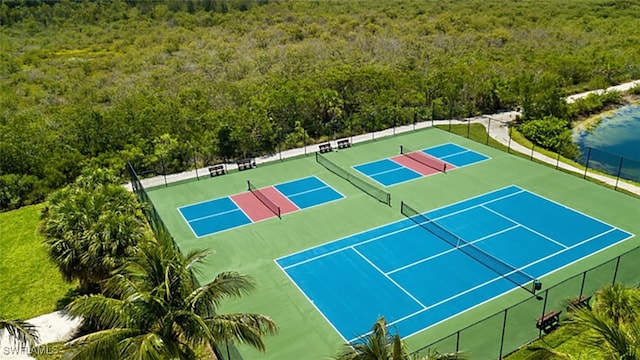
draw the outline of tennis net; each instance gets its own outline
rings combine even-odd
[[[426,216],[420,213],[402,201],[401,204],[401,213],[423,228],[455,247],[481,264],[520,287],[529,292],[535,295],[535,291],[540,289],[540,282],[533,277],[525,273],[502,261],[459,237]]]
[[[391,194],[370,184],[350,173],[347,170],[332,162],[322,155],[316,152],[316,162],[325,167],[326,169],[343,178],[362,191],[379,201],[391,207]]]
[[[434,169],[442,172],[446,172],[446,163],[430,156],[420,151],[415,151],[408,149],[404,146],[400,144],[400,153],[405,156],[419,163]]]
[[[262,192],[256,187],[248,180],[247,183],[249,191],[261,202],[271,211],[277,216],[281,219],[281,210],[279,206],[278,206]]]

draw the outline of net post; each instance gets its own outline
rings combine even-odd
[[[443,168],[443,173],[446,173],[447,171],[447,165],[445,162]]]
[[[403,145],[400,145],[400,154],[401,154],[405,153],[403,151]]]
[[[251,189],[251,185],[250,180],[247,180],[247,191],[250,191]]]

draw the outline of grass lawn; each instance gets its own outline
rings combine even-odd
[[[18,318],[27,319],[57,310],[57,302],[64,297],[67,292],[76,286],[64,282],[56,267],[49,259],[45,248],[42,242],[42,237],[37,231],[39,223],[39,216],[43,205],[35,205],[8,212],[0,213],[0,276],[0,290],[2,294],[0,304],[0,315],[12,319]]]
[[[575,359],[589,359],[596,360],[603,359],[602,355],[590,349],[585,348],[580,342],[569,334],[566,328],[562,326],[550,334],[528,345],[506,357],[507,360],[526,360],[531,358],[532,351],[531,349],[543,347],[546,348],[550,348],[558,352],[571,355]]]

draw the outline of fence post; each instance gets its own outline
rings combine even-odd
[[[557,153],[557,159],[555,169],[557,170],[559,166],[560,154],[561,153]]]
[[[619,182],[621,171],[623,165],[624,157],[621,156],[620,159],[620,163],[618,169],[617,175],[616,178],[616,182],[614,188],[614,190],[617,190],[617,187]]]
[[[467,120],[467,125],[468,123],[467,130],[467,136],[465,137],[469,138],[470,134],[470,127],[471,123],[471,119],[470,116]]]
[[[531,149],[530,160],[531,161],[533,161],[534,150],[535,148],[535,144],[533,144]]]
[[[589,165],[590,157],[592,148],[589,147],[588,155],[587,156],[587,160],[585,166],[585,171],[583,177],[583,179],[586,179],[588,169]]]
[[[460,342],[460,331],[459,329],[456,333],[456,350],[455,350],[457,354],[460,350],[459,344]]]
[[[586,279],[586,271],[583,272],[583,273],[579,296],[582,296],[584,293],[584,287]]]
[[[540,316],[543,317],[546,311],[546,307],[548,298],[548,293],[549,289],[546,289],[545,292],[544,301],[541,314]],[[539,339],[542,335],[542,326],[539,330]]]
[[[507,152],[510,153],[510,149],[511,139],[512,141],[511,133],[512,129],[510,125],[507,126],[509,126],[508,131],[508,138],[509,136],[508,147]]]
[[[616,266],[614,272],[613,280],[612,281],[612,285],[615,285],[615,282],[616,280],[619,267],[620,260],[620,256],[617,257]]]
[[[193,147],[192,150],[193,150],[194,160],[194,164],[196,176],[197,180],[199,180],[198,170],[197,159],[197,155],[195,147]]]
[[[162,170],[164,181],[165,187],[167,187],[168,186],[166,176],[166,170],[164,158],[162,154],[160,156],[161,158]]]
[[[491,122],[491,118],[489,118],[488,121],[487,132],[487,136],[485,140],[485,145],[488,145],[489,140],[490,136]]]
[[[500,344],[499,359],[502,359],[503,355],[503,349],[506,326],[507,318],[507,313],[508,309],[505,309],[504,312],[504,317],[503,322],[501,339]]]

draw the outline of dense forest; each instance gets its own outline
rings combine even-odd
[[[562,100],[568,93],[598,88],[640,78],[640,3],[634,0],[424,0],[288,1],[284,0],[132,1],[7,0],[0,2],[0,142],[0,207],[4,210],[42,200],[47,193],[74,180],[85,166],[106,167],[123,173],[126,160],[135,161],[138,168],[157,171],[161,160],[165,171],[172,172],[241,157],[253,156],[349,133],[376,130],[421,119],[461,117],[519,107],[525,121],[546,119],[563,129],[575,111]]]

